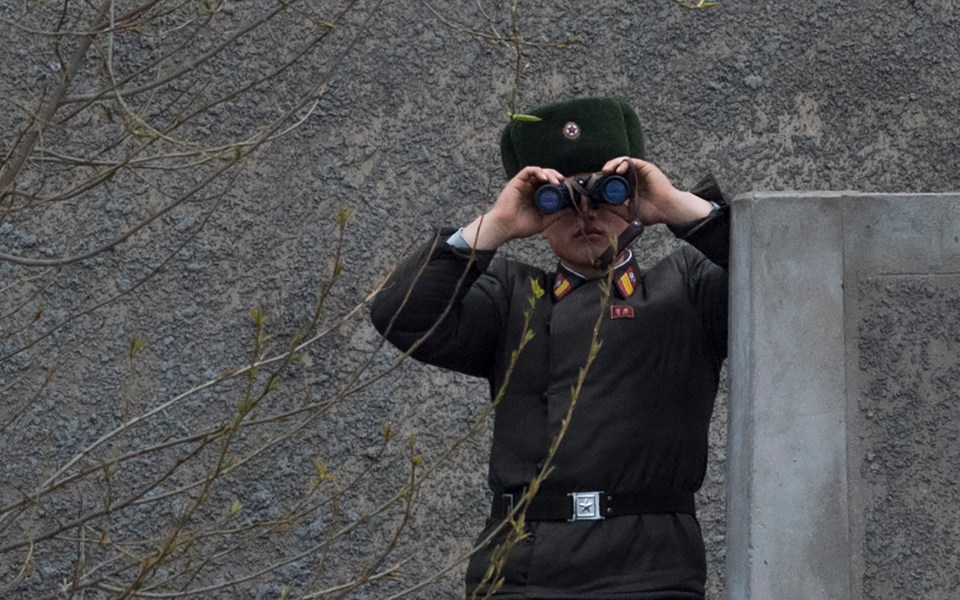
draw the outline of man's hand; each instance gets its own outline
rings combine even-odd
[[[684,224],[708,216],[712,208],[711,203],[690,193],[676,189],[662,171],[652,163],[629,157],[618,157],[607,162],[601,171],[606,174],[616,174],[627,177],[631,163],[636,170],[637,177],[635,193],[631,201],[638,203],[634,210],[644,225],[651,225],[661,223],[672,225]]]
[[[483,216],[479,217],[463,229],[461,234],[466,242],[476,250],[492,250],[513,239],[524,238],[540,233],[545,227],[558,218],[559,214],[543,215],[536,209],[533,200],[534,193],[539,186],[546,183],[560,185],[564,177],[560,173],[552,169],[530,166],[523,169],[505,185],[494,204]]]

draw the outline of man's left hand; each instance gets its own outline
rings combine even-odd
[[[628,177],[631,163],[636,171],[637,178],[635,191],[631,201],[637,203],[635,207],[631,207],[644,226],[660,223],[671,225],[677,225],[691,222],[708,216],[713,207],[711,203],[689,192],[682,191],[675,188],[663,172],[654,164],[640,159],[629,157],[618,157],[607,162],[602,169],[603,174],[615,174]]]

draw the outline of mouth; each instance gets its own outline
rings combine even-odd
[[[574,236],[575,238],[592,237],[607,237],[606,233],[599,229],[591,227],[583,227],[585,228],[578,229]]]

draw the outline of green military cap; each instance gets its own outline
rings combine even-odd
[[[643,158],[644,148],[641,129],[637,115],[624,101],[607,98],[583,98],[540,107],[524,115],[516,115],[504,129],[501,138],[501,158],[507,177],[511,178],[525,166],[537,166],[554,169],[565,175],[598,171],[609,159],[621,156]]]

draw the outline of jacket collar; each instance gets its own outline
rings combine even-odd
[[[622,299],[626,299],[632,296],[638,288],[642,290],[643,284],[639,269],[636,264],[632,252],[628,250],[628,255],[613,268],[613,280],[614,293]],[[574,290],[589,279],[559,262],[554,280],[552,294],[554,301],[559,301],[571,294]]]

